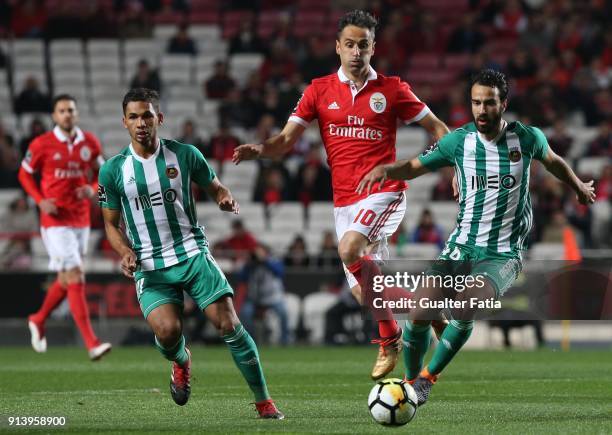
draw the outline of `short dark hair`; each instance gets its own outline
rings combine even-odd
[[[128,91],[125,95],[122,103],[123,113],[125,113],[126,108],[129,102],[144,102],[151,103],[156,111],[159,112],[159,95],[157,91],[151,89],[145,88],[133,88]]]
[[[354,10],[347,13],[341,17],[338,23],[338,33],[337,31],[338,38],[345,27],[351,25],[362,28],[366,28],[370,30],[373,36],[375,32],[378,22],[374,16],[367,12],[362,10]]]
[[[52,111],[54,111],[58,102],[63,101],[73,101],[76,106],[77,101],[75,97],[69,94],[65,93],[57,95],[53,98],[52,103]]]
[[[477,84],[490,87],[497,88],[499,92],[500,98],[501,102],[502,101],[506,100],[508,93],[508,84],[507,79],[504,73],[491,69],[483,69],[476,73],[472,76],[470,88]]]

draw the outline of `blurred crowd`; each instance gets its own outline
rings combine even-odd
[[[507,0],[472,0],[449,2],[446,11],[441,0],[428,7],[427,2],[403,2],[399,0],[314,1],[311,8],[335,13],[359,7],[373,12],[380,21],[373,67],[383,74],[398,74],[412,85],[416,92],[452,129],[472,120],[466,86],[472,73],[486,66],[506,71],[511,80],[509,111],[523,122],[547,129],[550,146],[561,156],[612,158],[612,4],[604,0]],[[283,126],[306,84],[316,77],[336,71],[339,64],[330,30],[298,32],[293,24],[306,3],[280,0],[209,2],[182,0],[115,0],[82,2],[30,0],[0,0],[0,35],[25,38],[94,37],[150,37],[159,16],[175,16],[176,34],[167,41],[167,52],[197,55],[199,46],[188,34],[196,5],[210,4],[218,23],[223,27],[226,13],[242,11],[240,23],[233,32],[222,31],[228,42],[228,56],[238,53],[261,53],[266,57],[260,69],[252,73],[244,86],[239,86],[229,66],[228,58],[218,58],[211,76],[199,84],[204,99],[219,101],[219,127],[202,138],[195,119],[185,121],[178,139],[198,146],[207,158],[218,160],[221,169],[239,143],[263,141]],[[299,141],[289,160],[261,162],[251,200],[271,205],[286,201],[298,201],[307,206],[313,201],[331,201],[330,174],[319,142]],[[534,241],[557,241],[559,229],[569,224],[578,230],[584,247],[608,245],[610,240],[592,240],[593,210],[578,204],[567,189],[533,165],[531,188],[535,214]],[[29,142],[47,128],[46,124],[34,118],[25,137],[19,138],[0,123],[0,187],[18,187],[15,174]],[[14,96],[14,113],[49,112],[49,97],[32,77]],[[440,244],[444,238],[432,213],[424,213],[417,227],[399,231],[394,242],[417,241]],[[163,77],[144,59],[133,73],[130,86],[146,86],[164,92]],[[296,237],[284,259],[286,265],[309,265],[332,260],[305,256],[304,240]],[[580,174],[595,179],[598,201],[612,200],[612,166],[608,163],[600,173]],[[572,152],[572,127],[596,127],[598,132],[579,156]],[[431,201],[452,201],[452,171],[443,171],[431,193]],[[284,11],[265,36],[259,30],[260,18],[266,10]],[[6,68],[12,60],[0,49],[0,68]],[[322,252],[333,251],[333,235],[322,245]],[[12,207],[6,213],[17,213],[20,207]],[[237,126],[246,137],[236,136]]]

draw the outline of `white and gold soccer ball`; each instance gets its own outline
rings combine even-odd
[[[411,385],[401,379],[393,378],[389,378],[377,382],[371,390],[368,399],[368,407],[373,418],[377,423],[390,426],[399,426],[404,425],[411,421],[414,417],[417,409],[417,397],[415,392]]]

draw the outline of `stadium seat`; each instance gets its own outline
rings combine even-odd
[[[292,231],[297,231],[301,232],[304,226],[304,209],[301,203],[293,202],[287,202],[269,207],[270,226],[272,230],[285,233],[288,233]]]
[[[0,210],[6,210],[10,202],[22,195],[22,190],[14,188],[5,188],[0,190]]]
[[[426,131],[422,128],[402,127],[397,130],[396,139],[396,157],[398,160],[403,159],[410,159],[422,153],[426,148],[429,141],[429,137]]]
[[[158,40],[158,43],[165,47],[169,39],[175,35],[177,31],[177,26],[173,24],[156,24],[153,29],[153,37]]]
[[[214,42],[221,41],[221,28],[217,25],[196,24],[189,27],[189,33],[192,38],[197,41],[204,40]]]
[[[189,55],[164,55],[161,59],[161,78],[165,83],[178,84],[188,84],[192,83],[193,72],[193,57]]]
[[[167,112],[168,116],[176,118],[189,117],[196,118],[198,114],[198,106],[196,101],[190,100],[181,100],[183,99],[175,100],[174,99],[169,101],[165,106],[165,111]]]
[[[322,344],[325,330],[325,316],[328,310],[336,303],[338,296],[334,294],[326,292],[316,292],[307,295],[303,300],[302,306],[303,314],[303,323],[305,328],[309,333],[308,340],[310,344]]]
[[[52,59],[56,57],[65,57],[82,58],[83,54],[83,48],[82,41],[78,39],[58,39],[52,40],[49,44],[49,52]]]
[[[529,259],[534,260],[563,260],[565,251],[564,247],[562,243],[535,243],[531,248],[528,254]]]
[[[422,243],[410,243],[405,245],[401,249],[400,254],[403,259],[426,260],[433,260],[438,256],[440,252],[440,248],[436,244]],[[393,258],[393,255],[390,256]]]
[[[43,41],[39,39],[14,39],[12,45],[12,56],[15,61],[26,56],[37,57],[40,59],[44,59],[45,54],[44,45]]]
[[[598,132],[597,128],[589,127],[584,127],[580,128],[572,128],[569,132],[573,139],[573,142],[569,152],[569,157],[574,158],[578,158],[584,155],[588,149],[588,144],[596,137]]]
[[[577,172],[580,174],[589,175],[596,178],[599,177],[604,167],[608,165],[612,164],[612,159],[605,157],[582,157],[578,162]]]
[[[242,53],[240,54],[235,54],[230,57],[230,73],[237,81],[241,86],[245,84],[248,78],[253,71],[259,70],[265,57],[261,54],[251,53]]]

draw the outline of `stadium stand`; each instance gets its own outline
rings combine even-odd
[[[173,2],[162,2],[161,10],[144,9],[139,33],[150,37],[121,38],[128,16],[111,1],[98,1],[100,10],[106,12],[109,25],[78,36],[59,38],[52,21],[61,18],[79,21],[80,2],[74,2],[74,12],[52,0],[38,2],[52,17],[40,36],[26,39],[27,31],[10,24],[0,28],[0,54],[10,60],[0,67],[0,123],[16,144],[29,135],[30,122],[37,117],[50,127],[48,113],[15,112],[14,103],[29,79],[35,79],[43,96],[67,91],[78,99],[82,126],[100,136],[106,157],[114,155],[128,143],[121,121],[120,100],[135,75],[139,62],[145,59],[161,79],[162,108],[168,114],[164,134],[177,136],[186,118],[196,120],[198,136],[208,141],[225,121],[223,109],[227,102],[208,99],[201,86],[212,74],[217,60],[227,61],[240,96],[240,116],[252,121],[231,128],[240,141],[262,136],[257,129],[261,116],[274,111],[276,128],[280,128],[297,99],[286,94],[292,75],[306,71],[313,63],[322,64],[308,49],[315,40],[331,50],[337,21],[342,14],[331,1],[259,2],[258,10],[235,9],[217,0],[191,0],[188,9],[172,10]],[[526,25],[517,30],[502,28],[503,12],[499,2],[458,0],[430,0],[402,6],[393,1],[376,2],[383,6],[375,11],[382,22],[374,65],[381,73],[398,74],[410,83],[416,93],[446,122],[450,114],[450,95],[455,90],[464,96],[468,74],[484,65],[505,69],[517,46],[532,54],[538,68],[528,73],[526,91],[513,80],[508,117],[541,126],[550,135],[555,121],[563,120],[573,141],[567,155],[579,173],[598,179],[612,163],[610,134],[601,155],[587,155],[591,142],[597,137],[600,123],[612,123],[610,18],[604,2],[569,1],[563,11],[555,4],[524,2],[522,12]],[[256,163],[230,167],[227,162],[211,160],[241,204],[242,217],[257,237],[281,255],[296,233],[305,236],[310,255],[316,254],[321,231],[333,228],[332,203],[310,203],[306,210],[293,194],[290,201],[266,208],[251,201],[258,172]],[[431,175],[414,181],[407,192],[408,206],[403,227],[411,232],[424,206],[432,210],[435,221],[447,234],[453,229],[457,204],[430,200],[439,175]],[[600,190],[600,197],[591,214],[593,245],[584,248],[610,248],[610,188]],[[397,157],[406,159],[423,151],[430,141],[422,129],[401,126],[397,135]],[[198,204],[198,214],[207,227],[212,244],[230,232],[230,219],[221,219],[210,202]],[[316,122],[304,135],[306,145],[284,161],[291,193],[307,147],[320,142]],[[198,48],[197,56],[168,54],[166,47],[180,25],[188,24],[188,34]],[[469,16],[487,42],[478,48],[449,43],[450,35],[459,35],[464,17]],[[563,66],[564,53],[569,49],[560,25],[566,17],[577,18],[589,16],[574,34],[576,61],[571,67]],[[267,83],[262,78],[274,48],[285,48],[287,64],[297,65],[294,71],[273,75]],[[268,50],[230,52],[231,41],[247,34],[260,39]],[[397,251],[403,255],[430,258],[435,254],[433,246],[406,246]],[[532,182],[532,193],[537,215],[544,193],[540,182]],[[4,210],[18,191],[0,189],[0,210]],[[571,194],[562,189],[557,207],[563,211],[569,206]],[[108,270],[108,262],[94,253],[92,267]],[[419,25],[419,19],[436,25],[435,36]],[[537,223],[545,226],[554,210],[547,209]],[[37,238],[32,239],[34,256],[44,253]],[[541,93],[545,89],[551,92],[553,104],[546,104]],[[546,31],[533,26],[544,18],[550,25]],[[544,244],[533,252],[547,256],[548,248]],[[332,58],[327,73],[338,68]],[[579,78],[591,77],[585,88]],[[535,38],[542,42],[535,47],[530,41]],[[209,157],[210,150],[201,149]]]

